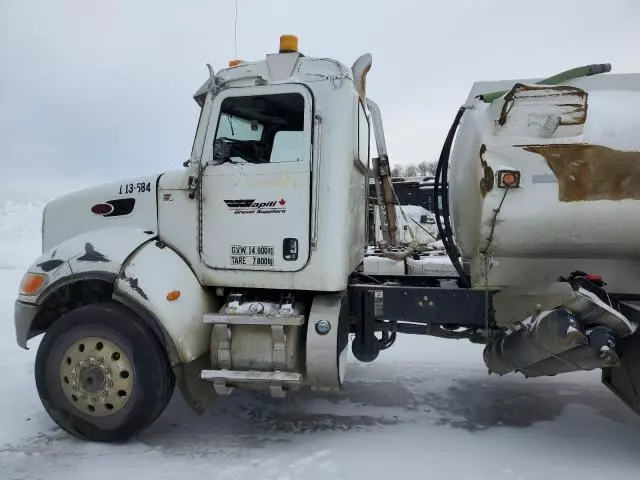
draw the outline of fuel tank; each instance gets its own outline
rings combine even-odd
[[[547,283],[553,281],[566,272],[578,269],[605,275],[611,292],[640,293],[640,277],[636,274],[640,267],[640,221],[640,115],[640,74],[601,74],[570,80],[559,85],[539,85],[535,79],[476,83],[471,90],[451,154],[449,166],[449,201],[454,235],[464,261],[468,266],[473,284],[496,288]],[[481,94],[504,89],[506,94],[490,102],[477,98]],[[481,260],[484,254],[491,264]]]

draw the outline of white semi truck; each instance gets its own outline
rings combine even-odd
[[[635,333],[640,316],[640,208],[640,75],[606,75],[607,65],[583,67],[549,79],[475,84],[444,142],[435,182],[438,230],[455,275],[365,274],[362,267],[367,243],[369,166],[373,169],[385,239],[379,251],[396,261],[421,255],[413,245],[394,245],[396,226],[394,199],[380,111],[366,95],[365,80],[372,63],[370,55],[362,55],[349,69],[334,59],[306,57],[298,51],[296,37],[282,36],[279,51],[257,62],[234,62],[210,76],[194,97],[201,110],[190,158],[180,170],[85,189],[54,200],[44,209],[42,229],[43,252],[24,275],[14,313],[18,345],[44,332],[34,365],[37,389],[47,412],[68,433],[93,441],[120,441],[149,426],[166,407],[176,383],[193,409],[201,410],[212,400],[237,388],[261,389],[277,397],[298,389],[337,390],[343,384],[348,344],[358,361],[372,361],[402,333],[429,335],[485,343],[484,359],[491,372],[538,376],[603,368],[603,382],[640,413],[640,337]],[[378,149],[373,159],[369,147],[372,132]]]

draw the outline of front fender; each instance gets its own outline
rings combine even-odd
[[[45,286],[37,295],[28,296],[19,294],[18,301],[26,304],[39,305],[52,293],[65,283],[73,282],[79,279],[109,279],[114,280],[119,273],[126,259],[138,248],[155,237],[155,232],[129,227],[116,227],[107,229],[85,232],[62,242],[48,250],[29,267],[28,272],[37,273],[43,273],[48,277]]]
[[[150,242],[141,247],[125,263],[117,278],[114,293],[114,298],[134,308],[138,307],[151,314],[164,331],[172,345],[171,359],[173,363],[189,363],[195,360],[209,350],[212,326],[203,322],[204,314],[219,310],[219,302],[215,296],[209,294],[203,289],[194,272],[178,253],[162,242]]]

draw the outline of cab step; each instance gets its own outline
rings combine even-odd
[[[219,312],[206,314],[202,317],[204,323],[223,325],[256,325],[301,326],[305,323],[304,305],[296,302],[292,296],[284,296],[280,302],[247,300],[242,294],[231,294]]]
[[[304,315],[257,315],[229,314],[214,313],[204,315],[203,320],[204,323],[215,324],[240,325],[266,325],[295,326],[299,326],[304,325],[305,319]]]
[[[275,372],[251,370],[243,371],[238,371],[222,369],[214,369],[210,370],[202,370],[200,376],[201,380],[212,381],[217,394],[222,395],[227,395],[231,393],[234,387],[240,384],[244,384],[249,387],[253,385],[255,387],[268,387],[272,396],[277,397],[284,397],[286,390],[302,386],[303,382],[303,378],[302,374],[289,372]]]

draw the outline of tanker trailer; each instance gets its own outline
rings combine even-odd
[[[496,327],[486,340],[484,359],[490,372],[503,374],[517,370],[527,376],[553,375],[571,371],[603,368],[603,382],[639,413],[640,407],[640,334],[636,333],[640,306],[640,157],[640,74],[608,74],[609,64],[584,66],[543,80],[476,82],[447,137],[438,167],[435,189],[445,200],[436,214],[443,243],[464,287],[489,292],[492,306],[486,310],[487,324]]]

